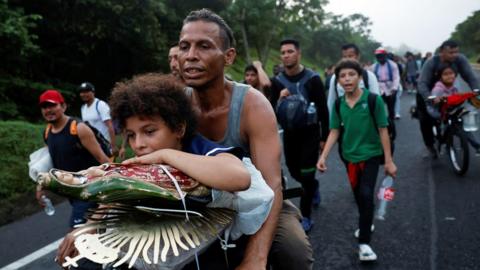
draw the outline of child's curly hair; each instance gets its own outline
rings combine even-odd
[[[113,120],[118,122],[119,128],[124,130],[127,118],[135,116],[148,117],[146,118],[158,116],[162,118],[167,126],[173,131],[177,131],[181,129],[183,124],[185,125],[185,134],[181,142],[189,140],[195,134],[196,126],[195,116],[189,99],[186,95],[184,89],[185,87],[178,79],[171,75],[164,75],[157,73],[149,73],[135,76],[130,80],[116,83],[109,100],[109,104],[111,109],[111,115]]]

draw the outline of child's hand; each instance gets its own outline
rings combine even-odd
[[[386,162],[384,166],[385,172],[385,174],[389,175],[394,178],[396,178],[397,168],[393,161],[389,161],[391,162]]]
[[[327,169],[326,162],[325,158],[324,158],[321,156],[318,161],[316,166],[317,168],[320,172],[325,172]]]
[[[160,164],[165,163],[164,159],[164,155],[167,150],[161,149],[148,154],[131,158],[123,161],[122,164],[128,165],[131,164]]]

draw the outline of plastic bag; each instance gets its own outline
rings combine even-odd
[[[250,186],[247,190],[233,193],[224,191],[214,190],[212,192],[213,201],[206,206],[211,207],[229,208],[235,210],[237,213],[230,234],[231,239],[235,240],[239,238],[242,234],[251,235],[258,231],[269,215],[273,202],[274,194],[272,190],[267,184],[261,174],[252,163],[249,158],[243,158],[243,162],[251,176],[251,182]]]
[[[31,179],[35,182],[37,182],[37,178],[38,174],[44,172],[48,172],[52,167],[53,169],[53,163],[47,147],[46,146],[37,150],[30,154],[30,160],[28,164],[29,170],[29,175]]]

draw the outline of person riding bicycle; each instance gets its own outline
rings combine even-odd
[[[442,63],[439,68],[438,75],[439,73],[440,80],[436,82],[432,90],[431,95],[437,97],[433,101],[433,106],[427,106],[427,111],[432,118],[436,119],[440,119],[440,109],[438,105],[441,101],[442,97],[448,96],[458,92],[458,90],[455,86],[454,83],[458,74],[458,72],[456,68],[450,64],[446,63]]]
[[[439,54],[427,60],[424,65],[421,72],[418,83],[417,104],[417,109],[419,113],[419,119],[422,136],[426,147],[435,158],[437,155],[434,145],[434,139],[433,130],[434,120],[427,112],[427,107],[425,101],[431,94],[431,91],[435,84],[439,80],[438,71],[441,63],[449,63],[456,68],[461,76],[472,89],[480,89],[480,83],[478,79],[475,75],[467,59],[464,55],[459,53],[459,46],[454,40],[447,40],[440,45]]]

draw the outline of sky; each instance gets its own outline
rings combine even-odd
[[[458,23],[461,23],[475,11],[480,9],[480,0],[329,0],[330,2],[325,8],[326,12],[347,16],[354,13],[360,13],[370,18],[373,24],[371,27],[371,34],[374,39],[382,43],[382,45],[398,48],[402,43],[421,52],[434,51],[444,40],[448,39]]]

